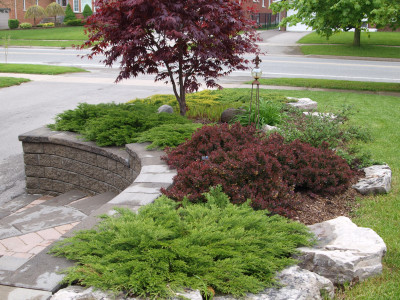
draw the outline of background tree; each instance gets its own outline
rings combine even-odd
[[[29,19],[33,18],[34,22],[34,26],[36,26],[36,19],[39,18],[43,18],[46,14],[44,8],[41,8],[43,7],[36,5],[32,5],[34,6],[30,6],[27,10],[24,17],[25,19]]]
[[[297,13],[282,20],[281,26],[294,25],[301,22],[310,27],[319,34],[328,38],[333,34],[339,31],[348,31],[354,28],[354,35],[353,46],[360,46],[360,33],[363,29],[362,26],[366,19],[368,23],[386,27],[390,14],[389,10],[385,12],[382,8],[388,8],[393,7],[394,0],[321,0],[315,1],[293,0],[284,0],[280,2],[274,2],[271,6],[274,12],[286,11],[290,9],[297,11]],[[380,14],[377,13],[379,10]]]
[[[93,14],[93,12],[91,8],[87,3],[84,7],[82,14],[85,18],[87,18]]]
[[[54,23],[56,26],[57,22],[57,16],[64,16],[65,14],[64,10],[58,3],[54,2],[48,5],[45,10],[47,16],[52,17],[54,17]]]
[[[71,20],[75,20],[77,19],[75,14],[72,9],[69,3],[68,3],[65,10],[65,16],[64,21],[65,23]]]
[[[89,39],[81,48],[91,47],[90,58],[97,54],[105,55],[104,65],[112,66],[120,57],[121,70],[116,81],[142,74],[156,74],[155,81],[171,82],[175,96],[179,104],[181,116],[186,114],[186,93],[197,91],[200,85],[198,79],[203,78],[207,87],[219,87],[215,80],[219,76],[227,75],[236,69],[246,69],[248,61],[243,58],[243,54],[257,52],[256,39],[256,34],[252,27],[253,23],[238,2],[229,0],[155,0],[151,1],[123,0],[98,0],[96,4],[96,12],[88,20],[88,30]]]

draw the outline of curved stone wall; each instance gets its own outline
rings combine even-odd
[[[29,194],[43,194],[58,195],[74,189],[80,190],[92,194],[96,194],[111,191],[119,194],[135,182],[148,183],[166,183],[159,187],[169,186],[172,181],[172,176],[166,181],[162,173],[170,170],[159,158],[164,153],[160,151],[145,151],[145,144],[129,144],[125,148],[111,147],[98,147],[95,143],[82,141],[77,134],[68,132],[56,132],[44,127],[19,136],[23,146],[26,178],[26,189]]]

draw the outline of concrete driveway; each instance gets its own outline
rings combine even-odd
[[[304,36],[311,32],[290,32],[275,30],[263,30],[258,32],[262,40],[261,42],[257,43],[260,47],[263,52],[268,54],[281,55],[302,55],[299,45],[295,43]]]

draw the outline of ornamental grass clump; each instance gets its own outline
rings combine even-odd
[[[193,134],[192,139],[172,150],[168,150],[168,156],[164,158],[170,166],[177,168],[177,174],[174,179],[174,184],[170,189],[161,191],[167,196],[180,202],[186,197],[191,202],[202,202],[206,201],[202,193],[207,192],[210,186],[221,185],[224,192],[228,194],[233,203],[244,203],[248,199],[252,199],[251,205],[257,209],[267,209],[272,212],[291,217],[295,215],[296,208],[301,204],[301,199],[295,192],[310,192],[323,195],[335,195],[341,193],[349,187],[355,175],[345,160],[338,156],[324,144],[319,147],[314,147],[296,140],[290,143],[285,143],[284,138],[278,134],[274,134],[267,137],[257,132],[253,126],[242,127],[238,122],[231,126],[226,124],[203,127]]]
[[[298,252],[297,247],[310,246],[313,242],[313,237],[305,225],[277,216],[269,216],[268,211],[254,211],[247,202],[241,205],[232,205],[227,195],[222,192],[220,187],[215,187],[204,195],[208,202],[201,204],[193,204],[186,200],[179,204],[163,196],[152,204],[142,207],[137,214],[126,209],[116,209],[120,213],[117,217],[103,216],[104,220],[95,229],[77,232],[75,236],[59,242],[51,251],[54,255],[63,256],[77,262],[75,266],[68,269],[63,282],[71,284],[77,282],[81,285],[94,287],[105,290],[122,291],[128,296],[137,296],[155,298],[168,298],[184,288],[198,289],[206,297],[210,297],[210,290],[220,293],[242,296],[246,293],[257,293],[268,287],[275,287],[279,285],[274,278],[277,272],[297,262],[291,257]]]

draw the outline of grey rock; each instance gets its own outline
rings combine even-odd
[[[314,101],[308,98],[303,98],[287,97],[287,99],[292,100],[296,100],[296,102],[292,102],[286,104],[288,105],[303,110],[316,110],[317,108],[317,102]]]
[[[355,189],[359,192],[364,195],[373,194],[379,194],[388,193],[391,189],[391,179],[392,173],[390,167],[387,165],[376,165],[362,169],[365,173],[365,178],[361,179],[358,183],[352,186]]]
[[[303,254],[300,258],[301,262],[299,266],[329,279],[335,284],[342,284],[356,280],[362,281],[367,278],[382,273],[382,258],[386,252],[386,246],[383,240],[372,229],[359,227],[346,217],[338,217],[338,218],[309,226],[310,230],[316,235],[318,242],[314,248],[309,248],[303,247],[299,249]]]
[[[122,293],[116,294],[108,291],[104,291],[96,290],[92,287],[88,288],[77,286],[70,286],[60,290],[52,296],[51,300],[124,300],[139,300],[144,298],[127,297]],[[182,297],[193,300],[202,300],[202,296],[198,290],[187,290],[176,294],[181,297],[172,298],[177,300],[182,298]]]
[[[271,131],[278,130],[278,127],[269,125],[265,124],[267,125],[263,125],[261,129],[263,132],[267,132]]]
[[[312,272],[302,269],[297,266],[292,266],[280,272],[276,277],[282,286],[281,288],[269,288],[258,294],[247,294],[244,299],[259,300],[322,300],[321,294],[326,296],[332,299],[334,295],[334,288],[332,283],[330,280]],[[214,300],[232,300],[237,298],[230,296],[215,296]]]
[[[223,111],[221,115],[221,119],[220,119],[222,123],[228,123],[233,120],[234,117],[245,112],[245,110],[243,109],[229,108],[224,111]]]
[[[173,108],[171,106],[167,105],[163,105],[158,108],[158,113],[164,113],[162,112],[172,114],[173,112]]]

